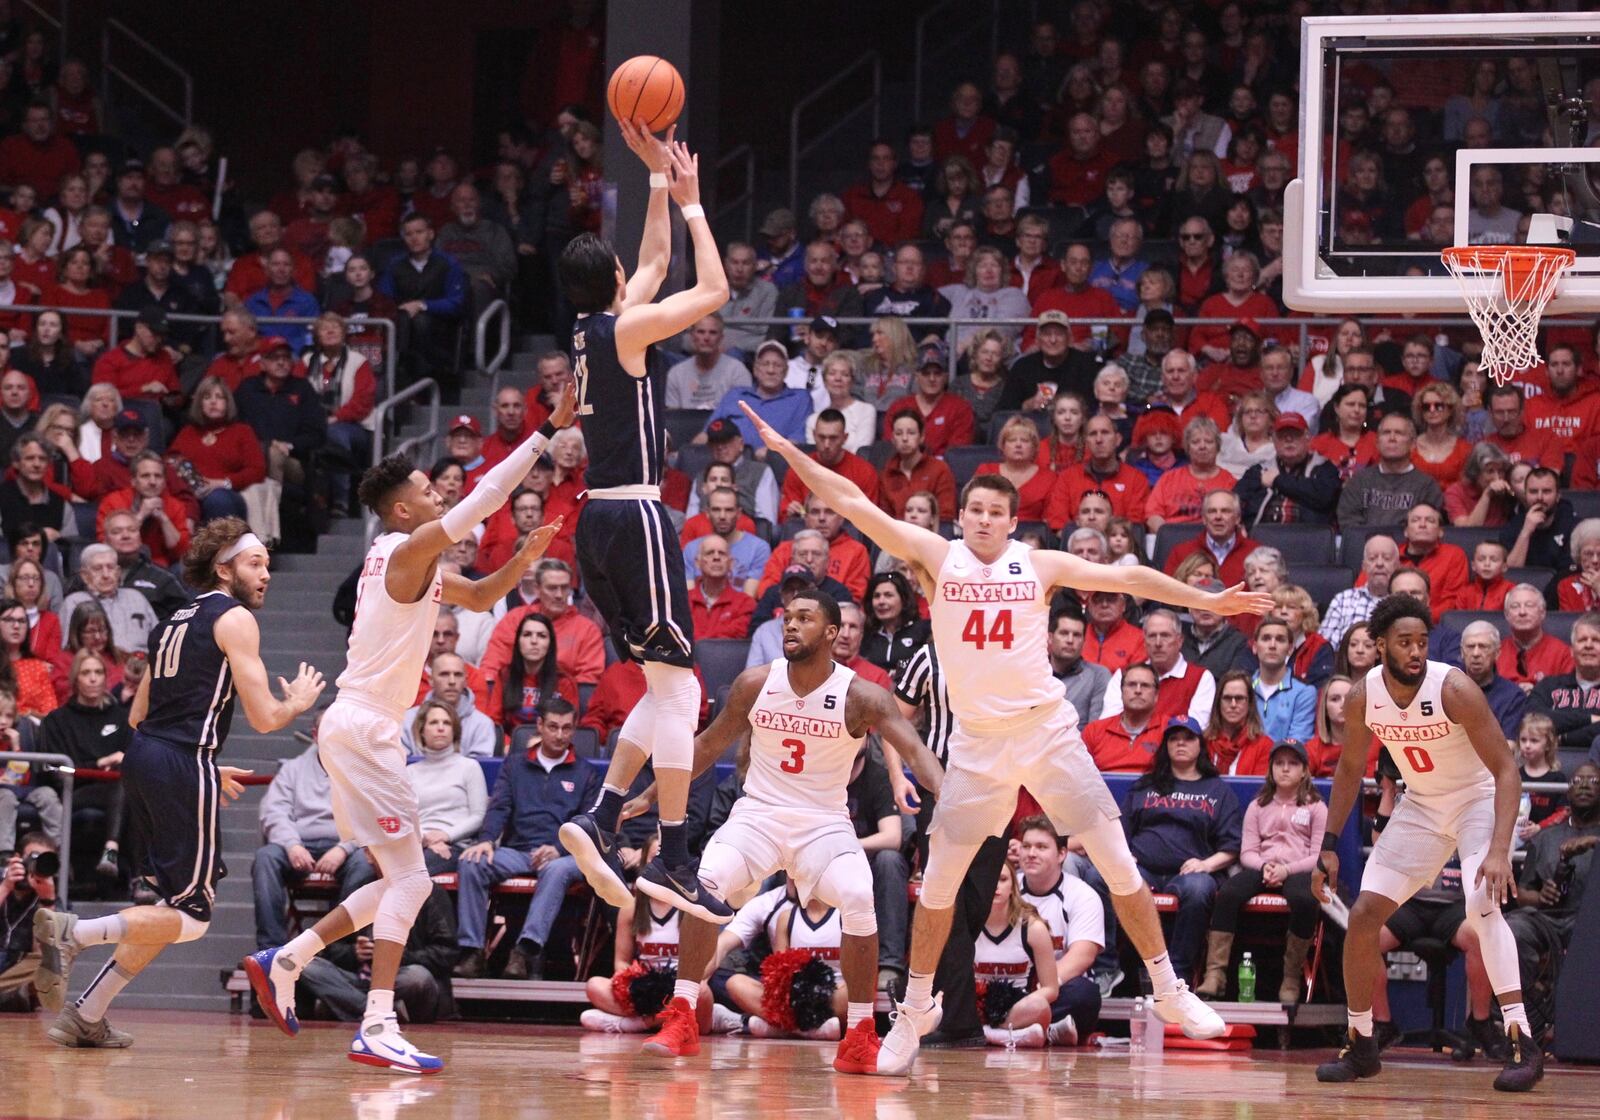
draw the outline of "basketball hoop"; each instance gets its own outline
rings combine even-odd
[[[1500,385],[1508,384],[1514,373],[1534,367],[1541,361],[1535,342],[1541,315],[1555,292],[1558,281],[1577,259],[1572,249],[1546,246],[1455,246],[1442,250],[1442,259],[1460,285],[1469,313],[1481,332],[1483,343],[1480,367]]]

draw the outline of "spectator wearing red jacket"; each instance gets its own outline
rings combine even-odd
[[[347,344],[348,334],[343,316],[323,311],[312,328],[314,345],[302,354],[294,373],[305,378],[329,416],[328,443],[346,463],[327,463],[333,503],[337,509],[348,501],[351,474],[359,475],[371,461],[374,424],[373,414],[377,399],[377,381],[367,357]],[[347,464],[351,469],[339,469]]]
[[[212,217],[212,200],[196,187],[182,182],[175,149],[169,147],[161,147],[152,151],[147,161],[145,196],[148,201],[170,215],[174,222],[185,221],[198,223]]]
[[[868,176],[866,181],[847,188],[841,196],[850,216],[865,223],[875,241],[888,245],[895,245],[920,238],[925,207],[922,196],[896,178],[896,156],[893,147],[882,141],[872,144],[868,154]]]
[[[1247,537],[1240,526],[1241,512],[1238,496],[1231,491],[1215,491],[1207,495],[1202,505],[1202,518],[1205,528],[1203,533],[1176,546],[1168,558],[1165,568],[1168,574],[1174,573],[1180,564],[1191,555],[1205,551],[1218,565],[1222,582],[1229,586],[1244,581],[1244,559],[1259,546],[1258,542]]]
[[[152,561],[164,567],[172,567],[180,562],[190,543],[192,523],[184,504],[166,490],[166,467],[160,455],[151,450],[136,455],[131,465],[132,486],[105,495],[100,501],[96,530],[97,540],[105,540],[104,522],[107,516],[117,510],[131,510],[141,521],[141,540],[149,550]]]
[[[92,256],[95,282],[106,288],[113,298],[124,288],[136,282],[139,277],[139,269],[135,258],[130,250],[114,241],[111,211],[96,204],[85,211],[80,227],[81,246],[89,250]]]
[[[8,242],[0,241],[0,305],[26,305],[39,303],[41,292],[35,285],[14,278],[15,252]],[[7,310],[0,312],[0,330],[12,345],[25,343],[31,333],[33,316],[26,312]]]
[[[68,477],[72,493],[83,500],[92,501],[132,485],[132,461],[149,448],[149,431],[144,415],[135,409],[124,409],[113,415],[110,434],[102,435],[101,452],[93,462],[83,455],[70,459]],[[167,465],[166,492],[183,503],[190,520],[199,517],[199,504],[191,489],[171,464]]]
[[[1071,321],[1071,345],[1078,350],[1089,351],[1093,346],[1094,330],[1083,319],[1115,319],[1127,317],[1110,292],[1089,283],[1093,267],[1093,257],[1089,245],[1074,241],[1063,252],[1059,282],[1045,289],[1030,305],[1035,317],[1052,310],[1064,312]],[[1031,326],[1025,330],[1022,341],[1024,352],[1032,348],[1036,327]],[[1125,331],[1117,330],[1118,339],[1124,338]]]
[[[906,502],[914,494],[925,491],[934,494],[938,503],[939,520],[954,520],[956,516],[957,490],[951,470],[944,462],[927,454],[924,445],[925,423],[920,410],[912,409],[898,414],[888,433],[896,451],[885,463],[880,473],[880,506],[896,518],[904,518]]]
[[[1093,490],[1104,492],[1111,505],[1113,514],[1143,525],[1146,519],[1146,505],[1150,490],[1148,480],[1142,471],[1123,462],[1118,456],[1120,436],[1114,422],[1104,415],[1092,416],[1085,426],[1085,459],[1059,472],[1046,508],[1046,523],[1057,532],[1075,517],[1083,495]]]
[[[77,149],[71,141],[55,133],[53,116],[48,104],[35,104],[28,107],[24,113],[21,132],[0,141],[0,183],[8,188],[20,185],[32,186],[40,199],[47,199],[53,195],[63,177],[77,171],[81,164]]]
[[[496,427],[484,440],[482,454],[487,464],[491,467],[506,458],[527,436],[531,430],[526,422],[527,409],[523,391],[515,386],[505,385],[498,391],[493,403]]]
[[[1088,600],[1088,622],[1084,637],[1083,658],[1115,673],[1133,664],[1146,663],[1148,656],[1143,630],[1125,619],[1127,599],[1119,593],[1098,591],[1091,594]],[[1152,704],[1156,686],[1152,685]]]
[[[165,310],[158,305],[150,305],[140,312],[130,338],[98,359],[93,368],[92,383],[110,383],[117,389],[123,400],[154,401],[173,409],[181,404],[183,395],[172,356],[163,344],[168,328]]]
[[[847,425],[843,414],[831,407],[818,413],[813,426],[813,441],[815,449],[809,456],[812,460],[855,483],[870,501],[877,503],[881,497],[877,472],[869,462],[846,449]],[[780,495],[779,510],[783,518],[803,517],[810,492],[797,472],[791,470],[786,476]]]
[[[1259,267],[1253,253],[1235,252],[1223,265],[1224,290],[1203,300],[1196,311],[1199,318],[1227,320],[1231,323],[1248,320],[1279,317],[1280,310],[1272,298],[1256,289]],[[1230,325],[1201,325],[1191,329],[1187,348],[1213,363],[1227,363],[1231,358]],[[1287,344],[1298,339],[1274,335],[1280,343]]]
[[[630,659],[617,661],[605,669],[580,721],[580,726],[592,728],[603,742],[622,725],[627,716],[645,695],[646,683],[641,663]],[[699,721],[702,726],[709,717],[711,704],[714,699],[706,689],[697,665],[694,672],[701,685],[701,700]]]
[[[254,315],[240,306],[222,313],[220,324],[223,348],[212,360],[205,375],[217,377],[232,391],[236,391],[243,382],[261,373],[261,360],[267,346],[259,333]]]
[[[309,187],[306,207],[301,214],[288,223],[283,235],[282,246],[309,260],[319,269],[329,246],[329,224],[338,214],[338,183],[334,176],[322,172],[314,178]]]
[[[1099,124],[1089,113],[1076,113],[1069,119],[1067,146],[1049,161],[1050,183],[1049,201],[1054,205],[1089,207],[1103,196],[1105,188],[1105,175],[1116,165],[1116,156],[1102,148]]]
[[[1017,252],[1011,263],[1010,284],[1021,287],[1031,304],[1047,291],[1064,283],[1062,269],[1049,252],[1048,221],[1036,215],[1026,215],[1017,220],[1015,237]]]
[[[521,618],[536,611],[550,619],[557,637],[559,669],[580,684],[596,684],[605,666],[604,637],[596,624],[572,606],[573,575],[570,565],[547,557],[536,565],[537,597],[534,601],[509,610],[495,626],[479,665],[486,678],[497,677],[510,661],[514,636]]]
[[[729,579],[732,561],[727,542],[720,535],[710,534],[702,539],[696,558],[700,578],[694,582],[689,591],[689,601],[696,639],[743,639],[748,635],[756,600],[731,584]]]
[[[969,446],[974,442],[975,418],[971,405],[964,399],[949,391],[949,374],[944,347],[927,347],[923,352],[915,378],[915,392],[892,403],[885,412],[882,426],[884,439],[891,439],[895,420],[911,411],[917,413],[923,421],[923,449],[926,454],[941,459],[950,447]]]
[[[254,250],[237,258],[230,269],[223,293],[223,302],[230,307],[238,307],[248,296],[268,286],[268,256],[284,242],[283,221],[271,210],[262,210],[250,219],[249,228]],[[293,284],[307,292],[316,291],[316,270],[313,262],[308,258],[291,250],[293,257]]]
[[[1157,687],[1155,671],[1144,663],[1128,665],[1121,675],[1122,712],[1091,722],[1083,730],[1084,741],[1097,768],[1103,772],[1147,772],[1153,763],[1153,756],[1161,741],[1162,723],[1153,717]]]
[[[200,478],[195,487],[203,522],[224,516],[247,517],[247,510],[242,491],[266,479],[266,464],[259,440],[249,425],[239,421],[237,405],[227,385],[215,377],[206,377],[198,384],[188,414],[189,424],[180,430],[169,446],[168,456],[186,459]]]
[[[982,113],[983,94],[974,82],[961,82],[951,94],[951,114],[938,122],[934,129],[935,158],[941,161],[951,156],[960,156],[974,167],[982,166],[986,159],[986,150],[996,131],[996,122]]]
[[[46,293],[44,302],[71,308],[111,310],[112,296],[108,290],[94,283],[94,257],[86,247],[79,245],[62,253],[59,262],[58,283]],[[106,317],[67,314],[66,319],[66,333],[80,366],[89,366],[106,347],[109,334],[109,326]]]
[[[398,235],[402,203],[398,192],[392,186],[376,183],[377,160],[369,154],[362,153],[345,161],[342,170],[346,191],[339,201],[339,212],[362,222],[369,245]]]

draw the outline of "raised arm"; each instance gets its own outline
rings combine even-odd
[[[214,625],[215,640],[228,660],[236,692],[247,719],[254,730],[263,734],[279,730],[312,707],[326,686],[321,674],[302,662],[293,681],[278,678],[284,699],[273,696],[267,672],[259,654],[259,629],[254,615],[245,607],[236,607],[223,614]]]
[[[626,286],[623,308],[651,303],[666,276],[670,258],[671,233],[667,174],[671,166],[670,147],[675,137],[675,125],[669,128],[665,143],[630,120],[618,119],[619,130],[628,146],[644,163],[653,181],[658,174],[662,176],[660,185],[651,183],[637,266]]]
[[[822,497],[831,508],[891,555],[913,562],[932,575],[940,572],[950,543],[936,533],[893,518],[867,497],[853,481],[813,460],[771,426],[747,404],[740,402],[740,406],[756,428],[766,446],[780,455],[811,491]]]
[[[1520,774],[1513,754],[1507,747],[1504,734],[1482,691],[1459,669],[1452,669],[1444,682],[1441,695],[1445,716],[1463,727],[1480,759],[1493,775],[1495,786],[1493,831],[1488,853],[1479,869],[1473,886],[1487,882],[1489,901],[1503,905],[1512,895],[1514,880],[1509,854],[1522,791]]]
[[[1371,730],[1364,722],[1365,700],[1365,678],[1356,680],[1346,697],[1344,735],[1327,811],[1323,847],[1319,862],[1312,872],[1312,892],[1323,901],[1329,900],[1325,884],[1337,880],[1339,863],[1334,846],[1345,827],[1349,815],[1359,799],[1371,741]]]
[[[1130,594],[1142,599],[1153,599],[1180,607],[1205,610],[1221,615],[1264,614],[1275,608],[1273,597],[1266,593],[1248,592],[1242,583],[1217,593],[1206,592],[1189,586],[1152,568],[1143,566],[1115,566],[1086,561],[1069,553],[1047,550],[1033,550],[1032,557],[1035,568],[1050,588],[1063,587],[1086,591],[1105,591]]]
[[[683,144],[675,142],[670,145],[671,169],[670,196],[686,211],[685,218],[693,244],[697,283],[691,288],[671,295],[658,303],[640,303],[625,307],[616,322],[615,337],[619,361],[635,376],[643,376],[642,357],[647,346],[681,332],[706,315],[720,309],[730,297],[721,257],[700,203],[697,156],[691,155]]]
[[[476,581],[448,572],[444,573],[442,597],[445,603],[480,612],[489,611],[517,585],[521,578],[544,554],[550,542],[562,527],[565,518],[559,515],[556,520],[529,533],[522,547],[497,571]]]

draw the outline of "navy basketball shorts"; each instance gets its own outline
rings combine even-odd
[[[575,548],[584,589],[608,623],[618,654],[642,661],[654,661],[685,668],[693,667],[693,628],[681,545],[664,505],[647,499],[589,498],[580,515],[575,536]]]
[[[122,774],[127,811],[141,850],[141,865],[136,869],[149,880],[162,901],[202,922],[210,920],[216,882],[226,874],[222,861],[219,814],[221,781],[211,749],[176,745],[135,731],[123,757]]]

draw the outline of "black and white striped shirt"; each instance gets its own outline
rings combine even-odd
[[[948,767],[949,740],[956,720],[950,707],[944,676],[935,653],[933,643],[923,644],[905,665],[896,683],[896,696],[907,704],[923,709],[926,718],[925,743],[943,766]]]

